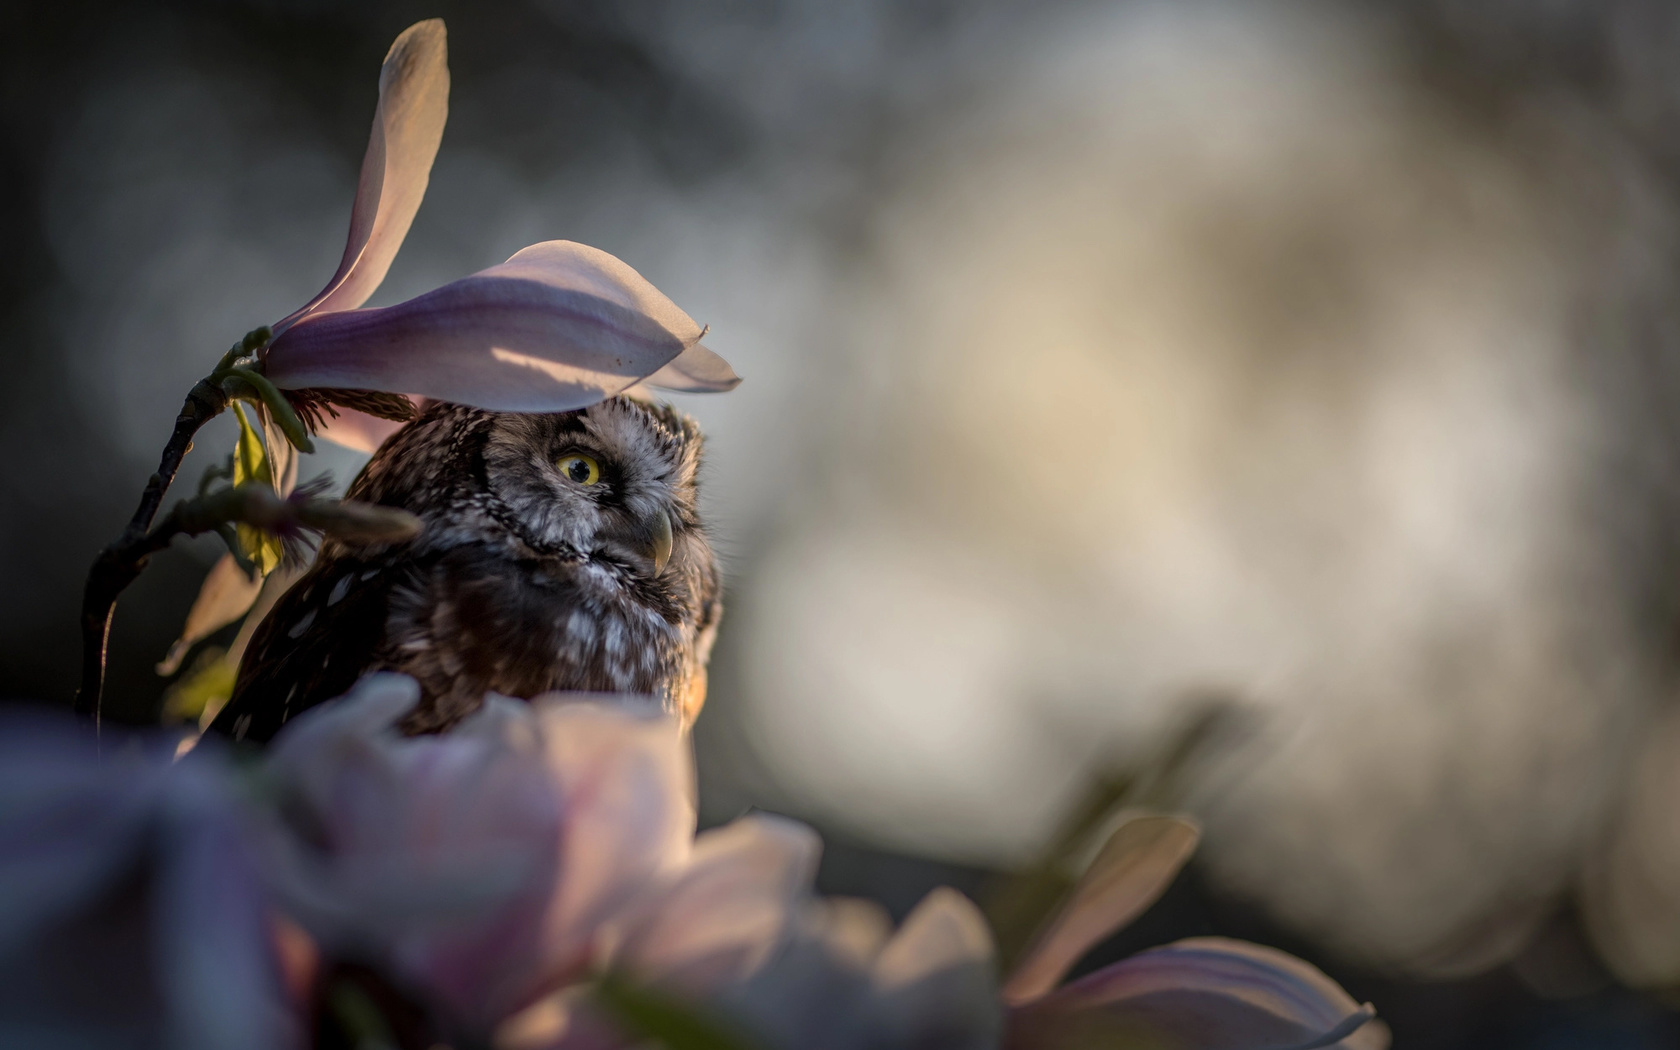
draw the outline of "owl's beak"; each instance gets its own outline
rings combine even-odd
[[[658,509],[646,524],[649,535],[649,543],[647,551],[653,562],[655,575],[660,573],[668,562],[672,553],[674,540],[671,522],[666,510]]]
[[[651,568],[651,575],[657,576],[663,571],[672,554],[674,545],[673,527],[668,511],[662,507],[639,519],[625,518],[603,536],[621,555],[633,557],[645,568]]]

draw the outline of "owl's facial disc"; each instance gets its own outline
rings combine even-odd
[[[684,419],[668,412],[614,399],[578,412],[553,415],[508,415],[498,419],[484,454],[491,488],[517,516],[522,532],[541,548],[570,548],[608,571],[604,579],[615,579],[626,572],[646,579],[685,571],[685,552],[696,542],[688,534],[699,526],[694,511],[694,476],[698,461],[698,435]]]

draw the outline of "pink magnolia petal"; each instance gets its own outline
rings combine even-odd
[[[632,268],[605,252],[572,242],[551,240],[522,250],[503,263],[388,308],[312,314],[277,337],[265,353],[266,375],[283,389],[319,386],[407,392],[499,411],[564,411],[584,407],[619,393],[660,369],[698,341],[702,329]]]
[[[633,903],[643,888],[664,879],[687,855],[694,831],[689,751],[673,720],[595,703],[525,703],[493,696],[449,734],[406,738],[393,725],[418,697],[414,681],[401,675],[374,675],[363,680],[349,696],[306,711],[275,737],[268,769],[310,816],[311,836],[278,835],[270,867],[288,908],[327,948],[378,957],[468,1027],[487,1028],[586,972],[605,928]]]
[[[872,970],[882,951],[892,939],[895,932],[891,916],[884,906],[872,899],[843,897],[824,897],[807,902],[802,917],[803,934],[821,943],[829,954],[849,965],[864,971]]]
[[[317,435],[351,450],[370,454],[376,451],[389,436],[405,425],[401,422],[376,417],[356,410],[339,407],[337,417],[328,417]]]
[[[535,729],[514,702],[495,697],[448,736],[403,737],[393,725],[419,698],[414,680],[393,674],[365,678],[348,697],[313,708],[286,725],[269,753],[269,772],[292,800],[288,812],[304,816],[303,836],[284,828],[272,837],[268,862],[272,880],[289,913],[329,950],[377,958],[407,982],[426,989],[443,1006],[471,1023],[489,1023],[524,998],[526,974],[547,958],[540,918],[547,912],[561,855],[564,799],[557,792]]]
[[[688,856],[696,824],[691,798],[692,754],[673,717],[635,715],[616,705],[571,703],[537,705],[550,770],[570,804],[565,815],[565,840],[580,845],[562,857],[562,871],[548,925],[554,930],[593,930],[627,904],[650,881],[671,871]]]
[[[1088,950],[1141,913],[1166,889],[1193,851],[1200,835],[1197,826],[1185,819],[1166,816],[1136,816],[1118,827],[1054,916],[1036,936],[1002,990],[1005,1000],[1013,1004],[1028,1001],[1048,992]]]
[[[701,344],[697,343],[643,381],[648,385],[679,392],[724,392],[734,389],[741,381],[726,360]]]
[[[1096,972],[1011,1012],[1007,1045],[1011,1050],[1045,1050],[1083,1044],[1077,1040],[1103,1036],[1160,1042],[1180,1050],[1297,1050],[1333,1046],[1349,1050],[1384,1050],[1388,1044],[1387,1026],[1370,1022],[1370,1007],[1361,1007],[1336,983],[1305,961],[1269,948],[1224,938],[1193,938],[1141,953]]]
[[[314,299],[273,327],[278,334],[312,313],[355,309],[377,289],[405,237],[423,197],[447,117],[449,82],[445,25],[441,19],[432,19],[411,26],[395,40],[382,65],[379,84],[379,99],[359,178],[345,251],[335,275]]]
[[[671,885],[651,899],[651,907],[630,923],[614,964],[641,980],[667,984],[696,995],[748,977],[780,946],[811,887],[821,846],[818,836],[802,823],[767,815],[752,815],[699,835],[687,866]]]
[[[289,801],[266,858],[274,887],[290,914],[330,953],[375,959],[467,1030],[484,1031],[589,972],[609,931],[622,925],[646,888],[666,883],[688,855],[694,832],[690,751],[673,718],[643,716],[621,704],[521,702],[494,695],[447,735],[406,737],[394,725],[418,698],[417,684],[402,675],[372,675],[348,696],[313,708],[287,725],[269,752],[268,771]]]

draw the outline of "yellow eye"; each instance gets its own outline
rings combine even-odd
[[[600,478],[600,470],[597,461],[588,456],[580,454],[569,454],[559,459],[556,464],[561,473],[570,480],[580,485],[587,486],[596,484]]]

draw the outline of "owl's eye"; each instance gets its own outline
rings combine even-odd
[[[600,479],[600,469],[596,460],[586,455],[574,453],[562,457],[555,463],[562,474],[579,485],[588,486],[596,484]]]

